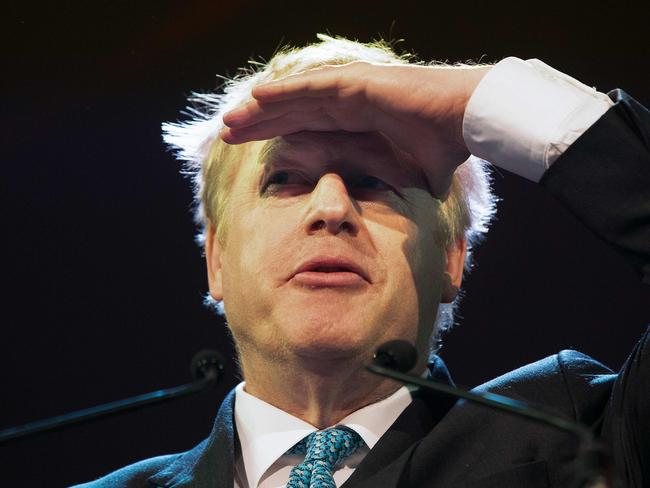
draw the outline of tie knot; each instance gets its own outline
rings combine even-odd
[[[318,460],[323,461],[333,467],[341,460],[353,454],[363,443],[361,437],[354,431],[345,427],[336,427],[314,432],[301,441],[287,452],[291,454],[306,454],[305,462]]]
[[[354,453],[364,442],[355,431],[342,426],[323,430],[312,433],[289,450],[286,454],[306,454],[305,459],[302,463],[292,468],[286,488],[336,488],[333,473],[338,462]]]

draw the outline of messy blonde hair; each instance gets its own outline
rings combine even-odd
[[[222,115],[249,99],[254,86],[325,65],[339,65],[357,61],[394,64],[422,64],[409,54],[396,54],[390,43],[383,41],[364,43],[318,34],[319,42],[300,48],[284,47],[266,63],[251,61],[249,66],[240,70],[233,79],[225,79],[221,91],[208,93],[194,93],[188,98],[192,105],[187,109],[191,118],[185,122],[163,124],[163,139],[184,163],[183,172],[191,178],[194,190],[195,220],[200,229],[196,240],[202,245],[205,241],[206,226],[209,222],[216,231],[217,239],[223,244],[229,216],[226,211],[229,191],[236,175],[236,169],[253,143],[238,145],[227,145],[218,136],[223,126]],[[438,227],[442,240],[441,245],[447,247],[464,238],[470,250],[484,235],[495,210],[495,197],[491,192],[490,181],[485,162],[472,156],[456,170],[450,196],[438,206]],[[437,336],[453,322],[453,306],[439,308]]]

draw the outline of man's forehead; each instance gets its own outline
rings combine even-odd
[[[384,137],[377,133],[325,132],[306,131],[275,138],[265,142],[259,153],[258,163],[264,165],[283,162],[333,164],[351,164],[358,162],[376,161],[374,163],[396,164],[396,155],[392,147]]]

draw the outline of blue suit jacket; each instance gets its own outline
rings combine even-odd
[[[344,485],[351,488],[390,487],[499,487],[565,487],[571,485],[577,445],[575,438],[558,430],[481,407],[418,391],[413,401],[379,441]],[[644,282],[650,284],[650,113],[621,91],[609,94],[617,103],[567,150],[544,176],[541,184],[593,231],[625,256],[636,269]],[[575,351],[565,351],[514,371],[478,387],[476,391],[491,391],[524,401],[547,411],[593,426],[610,446],[619,486],[642,488],[650,486],[650,333],[646,331],[621,370],[616,374],[595,360]],[[210,436],[188,452],[149,459],[121,469],[83,487],[189,487],[232,488],[234,456],[238,448],[233,416],[234,396],[232,391],[223,401]],[[451,383],[446,367],[438,358],[432,366],[431,374],[435,380]]]

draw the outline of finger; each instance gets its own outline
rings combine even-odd
[[[324,116],[319,111],[310,113],[298,112],[283,115],[275,119],[267,120],[254,125],[241,128],[233,128],[227,127],[220,133],[220,137],[228,144],[239,144],[253,141],[270,139],[275,137],[279,137],[303,131],[330,131],[339,130],[336,122],[330,117]]]
[[[353,108],[345,104],[344,110],[331,98],[320,99],[298,98],[300,99],[269,103],[260,103],[254,100],[224,115],[224,124],[233,131],[223,130],[222,137],[228,143],[235,144],[274,137],[304,130],[344,130],[354,132],[363,132],[378,131],[384,134],[399,147],[409,152],[427,137],[415,127],[410,126],[407,121],[401,121],[385,112],[376,110],[371,107]],[[323,118],[323,121],[317,122],[316,118]]]
[[[292,112],[311,112],[321,109],[323,104],[322,100],[314,98],[299,98],[297,99],[271,103],[262,103],[256,100],[251,100],[240,106],[226,113],[223,117],[223,121],[226,126],[233,128],[241,128],[256,124],[263,121],[278,118]]]
[[[349,85],[345,82],[345,77],[350,74],[350,65],[343,65],[339,66],[327,66],[288,76],[282,79],[254,87],[252,91],[253,97],[262,102],[274,102],[303,97],[320,97],[336,95],[344,85]],[[362,85],[357,78],[356,83]]]
[[[269,103],[264,103],[254,100],[248,101],[243,105],[225,114],[223,118],[224,125],[232,129],[242,129],[252,127],[267,121],[273,121],[278,119],[296,121],[302,120],[311,124],[303,126],[301,130],[315,130],[312,123],[315,117],[322,117],[329,121],[335,121],[335,123],[327,123],[324,127],[331,127],[331,130],[345,130],[353,132],[365,132],[381,130],[377,122],[393,118],[389,115],[377,110],[372,105],[355,103],[351,101],[330,97],[308,98],[300,98]],[[393,131],[399,131],[404,127],[397,127],[396,120],[391,120],[393,127]]]

